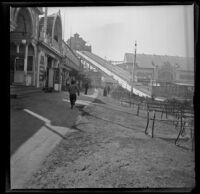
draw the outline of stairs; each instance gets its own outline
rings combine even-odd
[[[10,85],[10,98],[26,97],[27,97],[33,94],[42,92],[42,89],[41,88],[37,88],[33,86],[26,86],[18,84],[12,84],[14,85]]]

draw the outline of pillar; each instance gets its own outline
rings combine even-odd
[[[27,65],[28,51],[28,44],[26,44],[25,49],[25,54],[24,67],[24,77],[25,85],[27,85],[27,80],[26,82],[27,74]]]
[[[36,86],[37,88],[40,87],[40,58],[41,54],[38,54],[41,52],[36,51],[37,55],[38,56],[37,59],[37,75]],[[38,52],[39,53],[37,53],[37,52]]]
[[[33,70],[34,70],[33,75],[33,81],[34,79],[33,85],[36,86],[37,86],[37,65],[38,67],[37,63],[38,65],[37,55],[38,57],[37,52],[37,48],[35,44],[33,44],[34,50],[33,67],[34,65]]]

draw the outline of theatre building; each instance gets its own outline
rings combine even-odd
[[[43,14],[42,9],[43,8],[35,7],[28,8],[26,7],[10,8],[10,84],[16,84],[30,86],[37,86],[37,53],[38,33],[39,15]]]
[[[61,91],[62,76],[62,72],[63,68],[62,63],[62,24],[61,19],[60,12],[55,13],[51,15],[47,16],[47,9],[45,9],[45,16],[40,18],[39,25],[38,51],[38,58],[37,87],[43,87],[48,90]]]

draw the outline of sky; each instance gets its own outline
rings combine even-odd
[[[194,57],[194,24],[193,5],[181,5],[175,6],[169,5],[171,6],[121,6],[99,7],[52,7],[48,8],[48,14],[56,13],[60,10],[61,14],[63,30],[63,39],[66,41],[72,36],[77,33],[92,46],[92,52],[106,59],[116,61],[123,61],[125,52],[134,53],[135,47],[135,41],[137,41],[137,53],[175,56],[190,57]]]

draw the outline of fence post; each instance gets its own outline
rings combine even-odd
[[[162,119],[164,110],[163,108],[161,115],[161,119]]]
[[[182,108],[181,111],[180,116],[181,122],[180,131],[175,141],[175,146],[178,140],[180,135],[181,135],[182,131]]]
[[[195,140],[194,131],[192,128],[193,133],[192,136],[192,151],[194,151]]]
[[[177,128],[179,123],[180,117],[181,112],[177,111],[177,121],[175,125],[175,128]]]
[[[147,131],[149,123],[149,109],[147,109],[147,124],[145,130],[145,134],[147,134]]]
[[[166,119],[168,119],[168,110],[169,109],[165,108],[166,112]]]
[[[154,125],[156,112],[154,109],[153,123],[152,126],[152,139],[154,136]]]
[[[140,103],[138,103],[137,116],[139,116]]]

